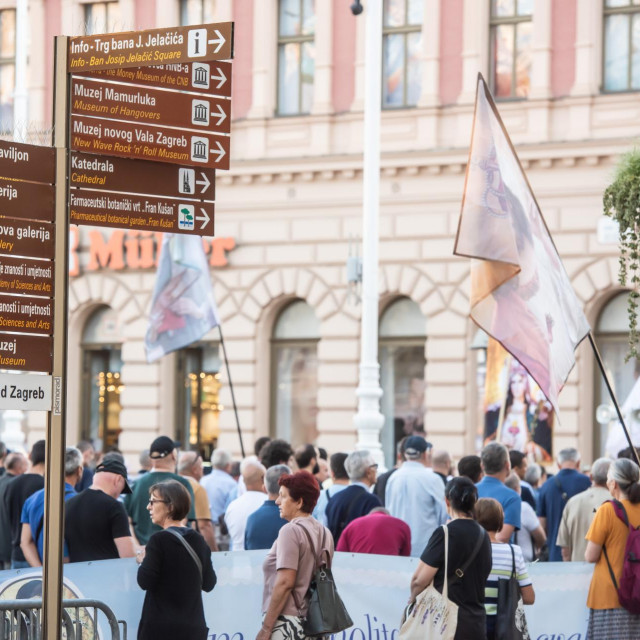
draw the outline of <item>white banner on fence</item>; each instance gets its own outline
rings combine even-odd
[[[336,553],[333,569],[337,585],[354,622],[354,627],[336,636],[333,640],[396,640],[401,613],[408,599],[410,579],[418,559],[342,553]],[[263,582],[262,565],[265,551],[213,553],[213,564],[219,581],[211,594],[203,594],[205,614],[210,631],[209,640],[254,640],[261,624],[261,609]],[[586,598],[593,566],[582,563],[544,563],[529,565],[537,598],[535,604],[525,608],[532,640],[585,640],[588,616]],[[144,596],[136,581],[137,566],[133,559],[64,565],[65,598],[89,598],[103,601],[112,609],[118,619],[127,621],[127,639],[135,639]],[[0,599],[9,600],[36,597],[41,594],[41,572],[38,568],[0,572]],[[109,638],[103,624],[102,638]]]

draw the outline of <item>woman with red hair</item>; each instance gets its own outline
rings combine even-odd
[[[301,640],[304,636],[302,622],[308,607],[306,595],[320,555],[328,552],[330,564],[335,550],[331,532],[311,516],[320,494],[319,486],[313,475],[306,471],[301,471],[294,474],[282,476],[279,481],[280,488],[277,500],[281,518],[288,521],[280,530],[278,536],[263,564],[265,582],[263,594],[263,624],[255,640]]]

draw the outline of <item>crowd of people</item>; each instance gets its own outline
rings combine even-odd
[[[262,438],[255,443],[254,453],[237,464],[229,452],[219,448],[212,453],[208,474],[198,453],[180,450],[169,436],[156,437],[140,458],[140,470],[130,475],[121,452],[111,451],[99,457],[86,441],[65,451],[65,561],[75,562],[134,557],[140,565],[137,581],[146,594],[138,638],[172,638],[180,635],[172,625],[188,611],[192,638],[207,637],[200,592],[213,589],[216,582],[210,551],[269,550],[264,563],[263,621],[257,639],[301,637],[307,589],[319,557],[332,558],[335,551],[420,558],[410,586],[412,602],[431,583],[441,592],[445,576],[443,524],[447,527],[449,551],[448,597],[460,607],[456,638],[495,638],[499,581],[516,576],[523,605],[534,603],[535,591],[526,565],[534,560],[596,563],[587,602],[590,611],[588,638],[640,638],[640,617],[621,604],[619,589],[630,527],[640,527],[640,473],[630,450],[621,451],[617,460],[597,459],[586,469],[576,448],[564,448],[557,454],[555,475],[528,461],[526,454],[490,441],[479,455],[464,456],[454,465],[448,452],[435,450],[422,434],[407,436],[398,443],[396,466],[382,474],[370,451],[338,452],[331,454],[310,444],[293,449],[287,441]],[[27,456],[0,446],[0,561],[5,569],[42,565],[43,549],[45,441],[37,441]],[[523,614],[516,624],[526,625]]]

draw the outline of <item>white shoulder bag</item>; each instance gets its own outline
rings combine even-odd
[[[457,626],[458,614],[458,606],[448,599],[448,529],[446,525],[442,525],[444,530],[444,577],[443,592],[441,593],[434,587],[433,582],[423,591],[418,595],[414,603],[408,607],[398,636],[398,640],[454,640]]]

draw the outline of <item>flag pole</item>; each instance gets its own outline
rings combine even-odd
[[[241,452],[243,459],[245,456],[245,452],[239,418],[233,385],[231,377],[229,363],[228,359],[222,331],[220,323],[218,325],[218,329],[220,337],[220,343],[222,348],[229,384],[233,406],[240,445]]]
[[[631,439],[616,398],[605,371],[601,356],[593,338],[591,330],[588,334],[590,344],[592,348],[602,376],[605,382],[608,391],[617,413],[618,419],[622,427],[632,453],[636,462],[640,467],[640,460],[636,449],[633,444]]]

